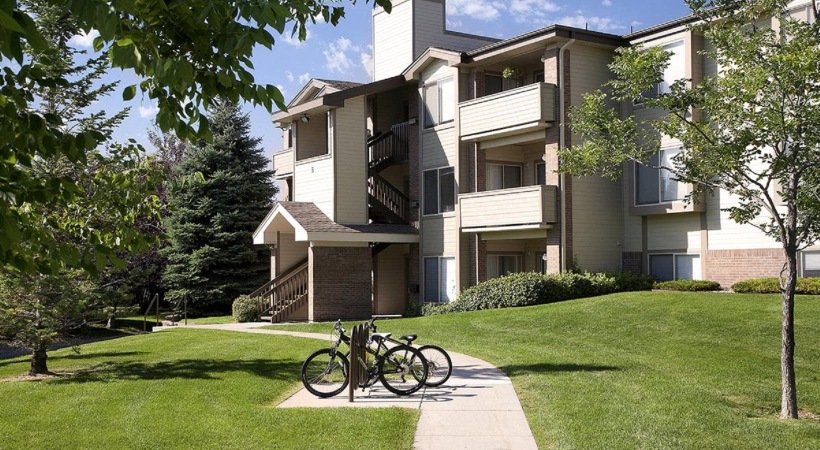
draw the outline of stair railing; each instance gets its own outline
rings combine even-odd
[[[368,180],[368,194],[376,201],[384,206],[394,214],[403,220],[404,222],[409,223],[409,198],[379,175],[374,174]]]

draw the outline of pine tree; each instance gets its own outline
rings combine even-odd
[[[248,293],[267,281],[270,261],[268,249],[256,247],[252,244],[252,233],[270,210],[276,190],[268,163],[259,146],[261,139],[249,136],[249,118],[238,106],[227,101],[221,101],[208,113],[213,141],[188,147],[176,175],[185,179],[201,174],[202,181],[181,183],[170,194],[169,203],[171,214],[165,224],[170,246],[164,250],[168,263],[164,276],[167,289],[166,298],[179,306],[186,295],[191,308],[199,312],[210,311],[229,311],[231,303],[237,296]]]

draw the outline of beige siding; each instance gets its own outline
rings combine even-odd
[[[279,268],[280,272],[287,269],[307,256],[308,246],[308,242],[299,242],[295,241],[295,234],[291,233],[280,233],[279,235],[278,254],[280,259]]]
[[[333,220],[334,214],[334,200],[333,195],[334,179],[333,160],[329,156],[324,158],[316,159],[296,164],[294,176],[294,181],[295,201],[302,202],[313,202],[329,217]]]
[[[446,216],[438,216],[424,217],[422,220],[422,254],[425,256],[455,256],[456,252],[458,234],[456,218],[452,215]]]
[[[408,1],[403,3],[395,2],[391,13],[387,14],[380,7],[373,12],[373,47],[374,81],[401,74],[404,69],[411,64],[414,58],[412,52],[412,2]]]
[[[357,97],[345,101],[345,107],[336,110],[335,152],[334,159],[336,166],[336,204],[335,221],[344,224],[367,224],[367,193],[366,188],[367,168],[365,135],[366,121],[365,97]]]
[[[415,92],[410,90],[397,90],[386,93],[377,95],[375,109],[376,116],[375,125],[375,131],[387,132],[392,125],[405,121],[408,114],[405,96],[415,95]]]
[[[454,166],[456,158],[455,133],[454,126],[437,130],[427,130],[423,131],[422,140],[422,167],[425,169],[448,166]]]
[[[751,225],[742,225],[735,222],[724,209],[738,204],[738,198],[722,190],[715,193],[707,199],[707,224],[709,231],[708,237],[709,249],[714,250],[745,249],[778,248],[782,246],[771,238],[766,236],[759,230]]]
[[[290,149],[283,149],[283,150],[273,154],[272,159],[272,167],[275,172],[275,176],[278,176],[293,173],[294,165],[294,152]]]
[[[314,157],[324,155],[328,153],[327,126],[326,112],[309,116],[310,121],[307,124],[299,122],[296,129],[296,160],[301,161]]]
[[[435,60],[422,72],[421,77],[422,83],[426,83],[456,75],[456,69],[448,66],[446,62],[442,60]]]
[[[594,47],[580,44],[576,44],[570,48],[571,101],[573,105],[580,105],[584,94],[599,88],[612,77],[611,72],[607,66],[612,60],[612,49]]]
[[[648,238],[648,251],[663,250],[700,250],[701,245],[700,218],[700,214],[696,213],[678,214],[650,216],[647,218]]]
[[[483,133],[505,134],[505,129],[512,127],[537,124],[543,128],[544,120],[552,120],[554,116],[554,103],[555,89],[553,85],[538,83],[464,102],[460,106],[461,136],[468,136]]]
[[[556,214],[556,189],[552,186],[527,186],[517,188],[465,194],[459,197],[461,208],[461,226],[465,228],[507,226],[527,224],[541,224],[555,222]]]
[[[472,50],[487,45],[494,41],[490,39],[484,39],[453,33],[445,33],[445,21],[444,2],[416,0],[414,13],[415,29],[415,57],[422,53],[429,47],[436,47],[454,50],[465,51]]]
[[[599,177],[589,177],[577,178],[573,177],[572,182],[572,243],[574,255],[583,269],[595,272],[620,270],[621,263],[623,224],[620,183]]]
[[[374,314],[404,314],[406,305],[407,284],[406,279],[406,246],[400,245],[392,245],[377,255],[376,260],[376,272],[375,276],[376,294],[374,309]]]

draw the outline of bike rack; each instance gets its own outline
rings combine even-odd
[[[367,351],[367,343],[369,339],[369,329],[364,323],[353,327],[350,340],[349,377],[348,392],[349,402],[354,402],[354,391],[368,378],[367,367],[359,362],[366,361],[368,356]]]

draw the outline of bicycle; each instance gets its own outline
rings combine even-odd
[[[367,356],[373,357],[373,364],[369,363],[369,357],[365,360],[359,359],[358,363],[366,369],[367,378],[359,387],[363,389],[372,386],[379,380],[388,391],[398,395],[410,395],[426,384],[428,362],[420,351],[413,347],[404,344],[388,347],[385,341],[390,338],[390,333],[373,333],[369,342],[376,345],[374,349],[371,345],[366,346]],[[339,351],[339,346],[344,343],[350,346],[350,337],[346,335],[340,320],[335,323],[332,333],[334,341],[331,347],[315,351],[303,363],[301,371],[302,383],[308,391],[319,397],[325,398],[334,396],[342,392],[349,384],[349,363],[346,355]],[[367,328],[373,328],[371,320]]]
[[[452,363],[449,354],[439,346],[427,344],[417,348],[427,361],[427,378],[425,382],[425,386],[430,387],[438,387],[445,383],[449,378],[452,372]],[[388,333],[387,340],[399,345],[404,345],[401,341],[405,341],[408,346],[413,346],[413,341],[417,339],[417,335],[413,334],[401,336],[398,340],[390,338]],[[375,319],[371,319],[368,324],[370,329],[375,333],[377,328],[374,323]]]

